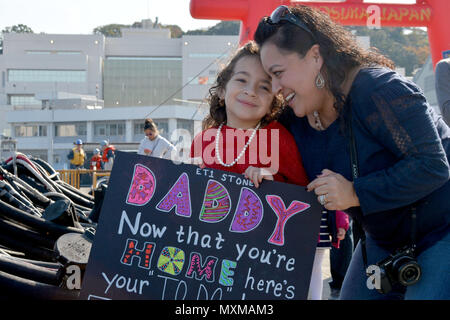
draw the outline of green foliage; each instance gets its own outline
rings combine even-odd
[[[22,24],[17,24],[19,25],[14,25],[10,27],[4,27],[6,28],[2,30],[2,33],[34,33],[32,29],[26,25]]]
[[[183,34],[190,35],[239,35],[240,26],[240,22],[238,21],[221,21],[215,25],[205,30],[206,29],[200,29],[188,31]]]
[[[121,32],[121,28],[131,27],[129,25],[117,24],[108,24],[108,25],[96,27],[93,31],[94,34],[102,34],[106,37],[120,37],[122,36]]]
[[[430,53],[427,31],[417,28],[392,28],[370,29],[366,27],[349,27],[349,29],[356,30],[356,36],[370,36],[370,40],[371,46],[377,48],[379,52],[390,58],[394,62],[396,66],[405,68],[406,75],[410,76],[415,69],[422,67]]]
[[[22,24],[17,24],[19,25],[14,25],[10,27],[6,27],[1,31],[0,38],[0,54],[3,54],[3,33],[34,33],[32,29],[26,25]]]

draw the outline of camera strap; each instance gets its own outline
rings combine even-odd
[[[351,169],[353,180],[354,182],[359,175],[358,157],[357,159],[356,143],[353,132],[352,123],[352,110],[349,104],[347,127],[350,138],[350,149]],[[416,233],[417,229],[416,222],[416,202],[410,206],[411,216],[411,223],[410,244],[415,257],[416,239]],[[359,220],[354,218],[357,228],[359,228],[361,232],[360,236],[362,256],[365,270],[367,270],[368,266],[367,257],[366,242],[366,238],[365,233]]]
[[[352,123],[352,111],[349,105],[349,117],[347,125],[350,139],[350,148],[351,170],[352,176],[354,182],[359,175],[359,169],[356,148],[356,143],[353,132]],[[360,239],[361,243],[362,255],[364,266],[364,270],[367,270],[368,266],[367,258],[366,243],[366,236],[361,224],[358,219],[354,218],[352,219],[356,223],[356,227],[360,229]]]

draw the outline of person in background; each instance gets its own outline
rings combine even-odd
[[[339,299],[341,287],[351,260],[353,252],[354,245],[353,238],[353,234],[352,223],[349,222],[347,231],[344,238],[340,242],[339,249],[333,246],[330,251],[330,269],[331,279],[328,284],[329,284],[330,290],[329,300],[335,300]]]
[[[436,94],[438,102],[439,107],[442,115],[445,122],[450,126],[450,58],[440,60],[436,65],[435,72],[435,82]]]
[[[106,140],[104,140],[99,144],[101,145],[102,155],[103,169],[106,170],[112,170],[113,165],[115,156],[115,150],[117,149]]]
[[[94,153],[90,161],[90,170],[102,170],[103,165],[102,158],[100,153],[100,149],[96,148],[94,151]]]
[[[67,156],[70,161],[70,169],[76,169],[83,168],[86,156],[85,152],[83,148],[83,143],[81,139],[77,139],[75,143],[75,147],[71,149],[71,150]]]
[[[151,118],[147,118],[149,119],[145,119],[144,126],[144,131],[145,137],[141,140],[138,151],[138,154],[167,159],[171,159],[172,152],[176,151],[175,146],[171,144],[168,140],[160,135],[159,131],[157,126]]]

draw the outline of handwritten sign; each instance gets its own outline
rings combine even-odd
[[[321,212],[314,195],[306,192],[303,187],[265,180],[258,189],[242,175],[184,164],[175,164],[168,160],[118,152],[103,205],[97,230],[83,282],[80,298],[85,299],[157,299],[161,300],[292,299],[306,299],[308,291],[315,250],[317,243]]]

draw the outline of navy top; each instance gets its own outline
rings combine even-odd
[[[360,71],[354,81],[346,101],[345,111],[351,108],[353,132],[356,142],[360,175],[353,183],[361,206],[345,210],[351,217],[359,219],[365,231],[380,245],[390,249],[405,245],[410,241],[411,227],[410,210],[404,207],[416,202],[417,212],[417,242],[419,249],[427,247],[442,237],[449,230],[450,204],[450,171],[449,166],[450,144],[450,129],[428,104],[419,87],[387,68],[365,68]],[[304,166],[308,176],[311,181],[326,168],[343,175],[348,180],[353,181],[350,166],[349,139],[342,120],[338,119],[323,131],[317,131],[310,126],[306,117],[301,118],[289,116],[281,120],[294,136],[302,157]]]

